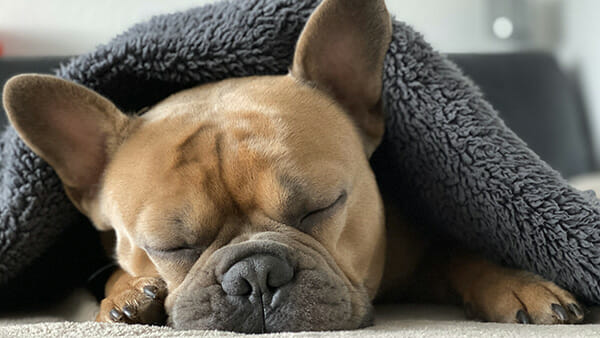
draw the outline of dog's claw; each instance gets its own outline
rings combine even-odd
[[[552,310],[557,316],[559,320],[564,322],[565,321],[568,319],[568,315],[564,307],[558,304],[555,303],[551,305]]]
[[[568,305],[568,309],[578,318],[582,317],[584,314],[583,310],[582,310],[578,304],[572,303]]]
[[[114,321],[120,321],[122,318],[122,313],[118,310],[114,308],[110,311],[110,318]]]
[[[133,307],[129,305],[125,305],[122,309],[122,313],[126,316],[131,319],[133,319],[135,315],[135,311],[134,307]]]
[[[531,322],[531,320],[528,314],[523,310],[518,310],[516,316],[517,322],[518,322],[522,324],[530,324]]]
[[[152,299],[156,299],[157,297],[157,291],[158,291],[156,287],[151,285],[147,285],[149,286],[145,286],[143,289],[144,294],[148,296],[148,297]]]

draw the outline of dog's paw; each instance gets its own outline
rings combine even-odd
[[[488,321],[511,323],[536,324],[555,324],[578,323],[584,319],[584,309],[571,294],[553,283],[531,273],[520,271],[510,271],[497,275],[482,276],[480,280],[474,282],[468,293],[464,297],[464,306],[467,317]]]
[[[95,321],[106,322],[117,322],[135,324],[148,324],[159,325],[164,324],[166,320],[166,316],[164,308],[164,301],[167,295],[167,287],[165,282],[161,278],[146,277],[132,278],[127,288],[102,300],[99,312]]]

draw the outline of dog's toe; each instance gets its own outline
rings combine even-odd
[[[166,317],[164,309],[164,300],[167,294],[166,284],[162,279],[149,277],[135,279],[130,283],[128,288],[116,294],[106,298],[102,301],[100,311],[96,319],[97,321],[130,323],[149,324],[164,324]]]
[[[473,287],[464,298],[466,316],[489,321],[528,324],[559,324],[578,323],[583,321],[585,312],[582,307],[571,294],[553,283],[531,273],[515,271],[514,273],[493,276],[493,278],[480,280],[473,283]]]

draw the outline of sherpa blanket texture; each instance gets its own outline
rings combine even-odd
[[[581,192],[571,187],[504,124],[476,87],[457,67],[436,51],[405,23],[393,22],[393,39],[385,61],[383,102],[386,110],[386,136],[371,162],[383,189],[393,191],[398,204],[423,226],[438,229],[472,249],[481,250],[498,261],[537,272],[591,302],[600,304],[600,203],[593,194]],[[56,75],[82,84],[103,94],[125,111],[134,112],[184,88],[232,77],[267,74],[284,74],[291,63],[295,44],[303,25],[320,0],[240,0],[213,4],[174,14],[159,16],[137,25],[91,53],[77,57],[61,67]],[[0,202],[0,283],[6,283],[43,252],[71,223],[79,221],[79,216],[64,194],[55,173],[19,140],[14,130],[10,127],[1,135]]]

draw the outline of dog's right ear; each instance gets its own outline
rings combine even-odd
[[[24,74],[12,78],[6,83],[3,93],[3,101],[9,120],[26,144],[37,154],[53,167],[62,181],[68,195],[81,212],[87,213],[89,204],[96,196],[98,185],[111,154],[123,139],[130,123],[130,119],[108,100],[97,93],[78,84],[48,75]]]
[[[294,57],[291,73],[295,78],[303,80],[330,94],[345,108],[361,132],[366,153],[370,156],[380,142],[384,132],[384,118],[381,98],[382,91],[384,59],[392,38],[392,21],[383,0],[324,0],[310,17],[298,40]]]

